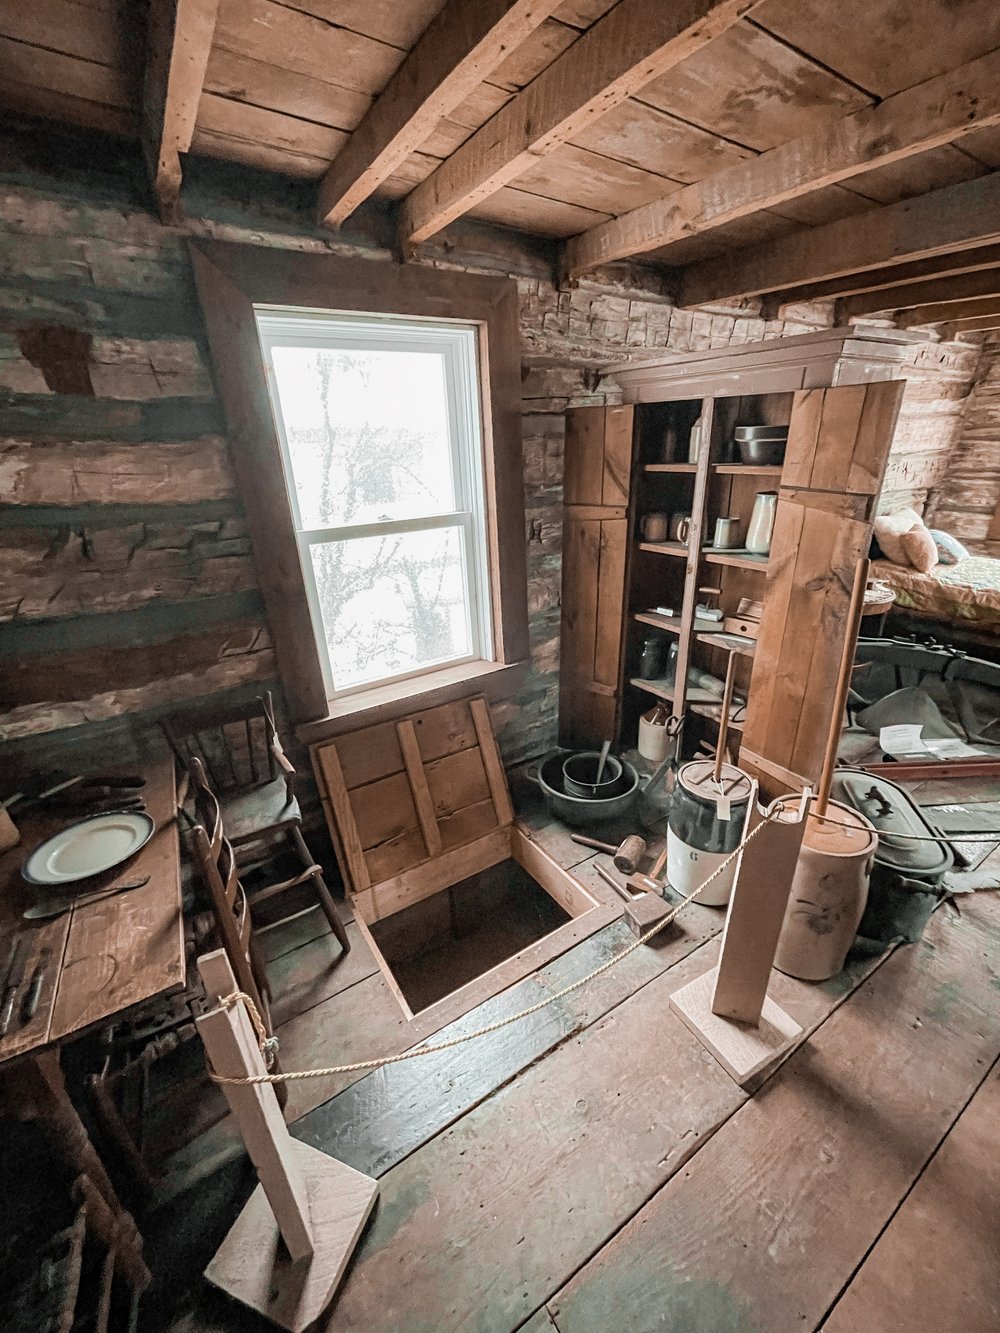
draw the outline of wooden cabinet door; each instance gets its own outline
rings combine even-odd
[[[606,737],[614,737],[617,728],[625,605],[625,580],[631,480],[633,410],[630,406],[574,408],[567,413],[564,472],[559,740],[562,745],[577,748],[598,745]]]
[[[868,553],[874,508],[881,487],[904,385],[901,380],[801,391],[795,395],[768,568],[763,611],[754,662],[740,764],[760,779],[763,791],[774,794],[805,781],[815,784],[819,777],[845,632],[852,585],[857,564]]]

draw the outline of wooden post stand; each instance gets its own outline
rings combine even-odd
[[[669,1005],[737,1083],[744,1085],[778,1059],[801,1033],[801,1026],[767,996],[767,987],[803,835],[809,795],[807,788],[796,811],[785,811],[779,820],[771,822],[747,846],[739,859],[735,886],[728,909],[718,966],[672,994]],[[764,818],[757,806],[757,785],[754,781],[745,838]]]
[[[313,1323],[330,1303],[377,1196],[378,1182],[316,1149],[291,1139],[271,1084],[220,1084],[261,1181],[205,1272],[207,1280],[290,1333],[299,1333]],[[251,1022],[243,1004],[216,1008],[196,1019],[213,1071],[227,1078],[267,1073]],[[198,964],[209,999],[221,1000],[237,990],[235,978],[224,950],[199,957]]]

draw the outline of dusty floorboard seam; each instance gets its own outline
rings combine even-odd
[[[334,993],[323,997],[284,1018],[275,1028],[275,1033],[279,1036],[284,1027],[325,1004],[341,996],[349,994],[356,986],[368,980],[378,971],[377,966],[373,971],[357,978]]]
[[[401,1162],[443,1132],[463,1116],[474,1110],[549,1057],[570,1041],[575,1039],[594,1025],[605,1020],[624,1004],[657,980],[667,975],[676,967],[701,949],[706,947],[721,934],[722,925],[719,930],[689,954],[678,959],[662,972],[647,979],[604,1011],[594,1016],[591,1020],[558,1037],[553,1044],[533,1057],[519,1069],[514,1071],[476,1101],[464,1109],[451,1121],[398,1159]]]
[[[646,987],[668,975],[672,970],[711,945],[721,935],[723,924],[721,920],[713,933],[661,971],[645,979],[605,1009],[556,1038],[553,1042],[469,1103],[456,1109],[454,1113],[424,1138],[413,1144],[379,1170],[372,1169],[372,1173],[379,1179],[439,1137],[465,1116],[473,1112],[553,1054],[569,1041],[578,1039],[581,1035],[597,1024],[605,1021],[623,1005],[642,992]],[[329,1102],[351,1093],[368,1079],[377,1076],[380,1071],[375,1070],[350,1084],[334,1095]],[[323,1103],[289,1123],[292,1129],[320,1109]],[[436,1038],[440,1039],[452,1024],[448,1024],[424,1041],[432,1041]],[[508,987],[507,992],[523,984],[527,979],[523,978]],[[466,1014],[452,1022],[460,1023]],[[499,996],[490,998],[495,1001]],[[345,994],[349,988],[339,994]]]
[[[1000,1065],[1000,1055],[987,1068],[982,1078],[959,1109],[911,1182],[859,1261],[850,1273],[815,1327],[817,1333],[821,1333],[837,1307],[861,1272],[877,1246],[915,1190],[926,1172],[939,1154],[974,1099]]]
[[[560,1281],[559,1286],[547,1295],[532,1317],[543,1308],[558,1328],[548,1303],[570,1284],[577,1274],[610,1244],[618,1234],[664,1190],[689,1161],[707,1145],[757,1094],[789,1062],[841,1007],[846,1001],[856,996],[880,970],[889,958],[893,956],[899,946],[894,944],[882,954],[863,978],[840,996],[817,1024],[803,1033],[801,1038],[778,1063],[748,1089],[749,1097],[737,1105],[689,1149],[678,1156],[674,1170],[627,1217],[623,1218],[619,1226],[584,1258],[569,1276]],[[829,1317],[829,1309],[822,1318]]]

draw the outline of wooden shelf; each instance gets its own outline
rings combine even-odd
[[[711,470],[718,474],[730,475],[749,474],[769,476],[780,476],[783,470],[783,465],[750,465],[733,463],[735,464],[711,464]]]
[[[645,464],[642,470],[646,473],[657,474],[692,474],[696,473],[698,465],[694,463],[662,463],[660,464]]]
[[[633,619],[639,622],[667,632],[679,635],[681,631],[681,620],[679,616],[674,618],[659,617],[653,613],[638,612],[633,614]]]
[[[672,682],[652,680],[646,680],[639,678],[630,678],[630,684],[641,690],[665,701],[672,702],[675,694],[675,689]],[[698,687],[689,687],[686,692],[686,701],[688,705],[713,702],[719,704],[718,696]]]
[[[689,705],[692,712],[718,724],[721,719],[721,703],[717,703],[714,707],[700,702],[694,702]],[[729,729],[740,732],[744,730],[745,722],[729,720]]]
[[[703,547],[702,552],[703,558],[709,563],[733,567],[752,569],[766,572],[769,556],[755,554],[742,549],[738,549],[722,551],[711,547]]]
[[[715,631],[703,632],[699,635],[699,641],[711,646],[720,648],[726,651],[735,652],[748,657],[753,657],[756,649],[756,640],[743,636],[716,630]]]
[[[679,615],[671,618],[661,617],[651,612],[633,612],[633,619],[641,623],[679,635],[681,631],[681,619]],[[694,632],[700,636],[719,633],[716,622],[704,621],[693,625]]]
[[[658,543],[648,542],[639,542],[639,550],[658,554],[667,555],[686,559],[689,553],[688,545],[678,542],[662,542]]]

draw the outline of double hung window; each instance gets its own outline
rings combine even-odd
[[[464,322],[255,306],[255,310],[302,572],[328,699],[457,664],[493,657],[479,377],[478,327]]]

